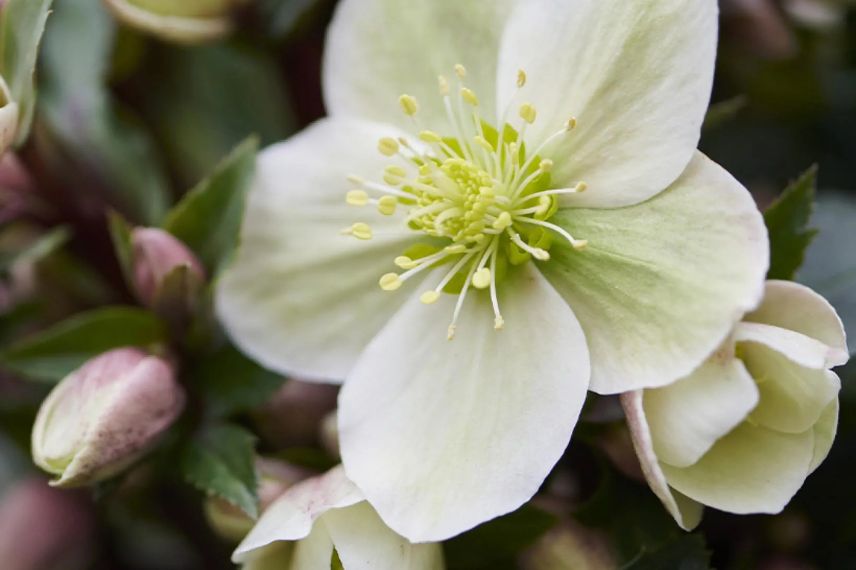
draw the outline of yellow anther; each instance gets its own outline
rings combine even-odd
[[[352,174],[347,176],[347,180],[351,183],[356,185],[361,186],[366,183],[365,179],[357,175]]]
[[[490,286],[491,280],[491,273],[490,269],[486,268],[481,268],[473,275],[472,282],[473,286],[479,289],[484,289]]]
[[[464,101],[469,104],[475,107],[479,105],[479,102],[475,92],[468,88],[464,87],[461,90],[461,95]]]
[[[404,180],[407,175],[406,170],[399,166],[392,165],[385,168],[383,178],[384,182],[392,186],[397,186]]]
[[[502,316],[496,316],[495,319],[494,327],[496,331],[503,329],[505,322]]]
[[[398,153],[400,148],[399,142],[394,139],[390,137],[385,137],[380,139],[378,145],[378,149],[383,155],[388,156],[392,156]]]
[[[420,297],[421,302],[426,305],[435,303],[439,299],[440,295],[437,291],[431,290],[423,293]]]
[[[346,195],[346,201],[349,205],[356,206],[365,206],[368,202],[369,198],[368,194],[364,191],[360,190],[351,190]]]
[[[520,162],[520,157],[519,148],[516,142],[509,143],[508,149],[513,165],[518,166]]]
[[[532,104],[528,103],[524,103],[519,110],[519,116],[525,121],[530,124],[534,123],[537,116],[537,112],[535,108]]]
[[[370,240],[372,237],[372,231],[370,226],[365,223],[359,222],[354,224],[350,227],[345,229],[340,232],[344,235],[351,235],[356,238],[362,240]]]
[[[572,244],[575,250],[580,251],[586,249],[588,245],[588,241],[586,240],[575,240]]]
[[[442,138],[440,135],[433,131],[424,130],[419,133],[419,138],[423,141],[429,143],[438,143],[442,142]]]
[[[570,131],[576,128],[577,124],[577,119],[574,117],[570,117],[567,122],[565,126],[567,131]]]
[[[405,256],[400,256],[396,257],[394,261],[395,265],[403,269],[410,269],[416,266],[418,264],[409,257]]]
[[[448,246],[443,249],[448,253],[454,255],[463,253],[467,251],[466,245],[458,244]]]
[[[517,88],[521,88],[525,86],[527,80],[527,76],[526,72],[522,69],[519,69],[517,75]]]
[[[383,215],[390,216],[394,214],[396,209],[397,204],[397,200],[395,197],[386,195],[380,198],[377,207],[379,212]]]
[[[544,261],[548,261],[550,258],[550,254],[546,250],[539,248],[533,248],[532,254],[537,260]]]
[[[475,143],[489,152],[494,152],[494,148],[484,137],[480,136],[476,136],[472,139]]]
[[[456,326],[453,324],[449,326],[447,332],[447,340],[452,341],[454,338],[456,330]]]
[[[440,94],[444,96],[448,95],[450,90],[449,86],[449,82],[445,76],[440,75],[438,78],[438,83]]]
[[[380,287],[385,291],[394,291],[400,288],[403,283],[399,275],[395,273],[387,273],[380,278],[379,283]]]
[[[463,65],[459,63],[454,66],[454,70],[456,75],[461,79],[465,78],[467,74],[467,70],[466,69]]]
[[[580,193],[584,192],[587,190],[588,186],[585,182],[581,181],[575,186],[575,192]]]
[[[553,161],[549,159],[543,159],[539,164],[539,170],[545,173],[551,171],[554,165]]]
[[[409,116],[414,116],[417,112],[419,107],[416,99],[412,96],[404,94],[399,97],[399,102],[404,113]]]
[[[502,231],[511,226],[512,224],[512,220],[511,216],[508,211],[503,211],[497,218],[492,225],[494,229]]]

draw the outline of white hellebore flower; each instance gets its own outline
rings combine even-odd
[[[444,566],[441,545],[437,543],[423,544],[411,544],[386,526],[339,466],[319,477],[307,480],[289,489],[267,509],[233,555],[233,561],[243,565],[244,570],[312,570],[342,567],[348,570],[442,570]],[[332,562],[338,558],[338,566]]]
[[[413,541],[442,540],[520,506],[534,494],[567,446],[588,388],[606,394],[659,385],[688,374],[721,343],[744,312],[759,302],[769,254],[763,222],[746,189],[695,149],[711,89],[717,34],[716,0],[437,0],[431,1],[343,0],[329,31],[324,77],[330,117],[260,154],[237,257],[220,281],[217,310],[231,336],[242,349],[273,370],[323,381],[346,381],[338,402],[341,451],[345,469],[389,526]]]
[[[849,360],[844,330],[834,309],[821,297],[804,286],[789,282],[769,281],[762,305],[737,325],[727,342],[691,375],[669,386],[624,394],[622,398],[634,444],[648,483],[683,529],[691,529],[699,523],[704,505],[739,514],[780,512],[827,455],[837,432],[839,379],[830,369]]]

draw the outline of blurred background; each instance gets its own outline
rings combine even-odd
[[[0,162],[0,347],[82,311],[107,305],[136,304],[115,253],[105,212],[116,211],[133,225],[156,225],[179,198],[210,174],[219,161],[249,135],[257,135],[262,146],[284,139],[325,114],[319,82],[325,31],[335,5],[335,0],[247,0],[230,6],[221,36],[189,46],[118,21],[100,0],[57,0],[44,37],[38,68],[39,97],[32,134],[26,145]],[[451,568],[699,568],[785,570],[856,569],[856,365],[842,369],[841,424],[831,455],[781,516],[736,516],[708,510],[698,535],[684,537],[635,474],[633,455],[621,430],[613,401],[598,401],[574,436],[574,444],[532,507],[448,543],[447,554]],[[819,232],[797,278],[827,297],[839,311],[856,344],[856,6],[844,0],[721,0],[721,40],[713,103],[703,135],[702,149],[745,184],[764,208],[796,177],[817,164],[817,200],[811,223]],[[0,369],[0,567],[7,570],[78,569],[180,570],[228,568],[232,546],[215,520],[230,515],[170,470],[170,444],[202,414],[191,393],[188,416],[157,453],[119,480],[77,493],[50,489],[29,458],[29,438],[36,411],[51,386],[21,378],[15,371]],[[264,377],[269,391],[223,413],[258,436],[258,451],[304,469],[322,469],[336,462],[328,416],[335,404],[335,389]],[[200,359],[190,351],[183,358]]]

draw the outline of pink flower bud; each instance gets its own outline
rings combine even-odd
[[[133,269],[136,293],[141,301],[151,308],[158,303],[164,281],[171,272],[180,267],[186,267],[190,277],[200,283],[205,280],[205,272],[200,262],[187,246],[166,231],[154,228],[135,228],[132,233],[132,242],[134,253]]]
[[[42,479],[33,478],[16,483],[0,499],[0,559],[5,570],[45,570],[51,568],[61,568],[69,570],[81,570],[88,567],[91,560],[94,530],[93,516],[86,503],[74,494],[50,488]]]
[[[127,467],[142,455],[171,424],[181,412],[185,394],[177,382],[172,367],[162,358],[150,356],[135,348],[120,348],[103,354],[93,359],[61,381],[43,403],[37,416],[32,435],[32,452],[35,463],[46,471],[57,476],[52,485],[68,487],[90,484],[110,477]]]
[[[262,435],[276,447],[311,445],[318,443],[321,435],[320,426],[326,415],[336,408],[337,387],[328,385],[289,379],[282,387],[256,415],[257,426]]]

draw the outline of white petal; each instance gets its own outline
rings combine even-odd
[[[546,154],[555,160],[554,182],[571,187],[583,179],[589,186],[589,192],[573,196],[573,205],[592,207],[615,207],[638,203],[662,191],[680,175],[693,156],[709,100],[713,76],[717,37],[717,1],[709,0],[527,0],[518,4],[503,38],[498,82],[500,110],[512,100],[514,79],[518,69],[525,68],[530,81],[514,100],[516,105],[528,99],[539,111],[538,121],[527,131],[530,145],[559,130],[571,115],[578,119],[578,127]]]
[[[347,479],[341,466],[331,470],[322,476],[307,480],[290,488],[265,511],[254,527],[234,552],[233,561],[239,564],[252,557],[252,553],[278,541],[294,541],[306,538],[311,532],[316,519],[332,509],[348,507],[364,500],[359,490]]]
[[[592,390],[599,393],[618,393],[639,388],[661,386],[688,375],[721,344],[741,316],[759,303],[769,260],[767,235],[763,220],[750,194],[723,169],[699,153],[686,171],[669,190],[640,205],[614,210],[568,208],[560,211],[551,219],[579,239],[589,240],[587,250],[575,251],[557,240],[550,252],[553,258],[542,271],[574,310],[586,334],[592,359]]]
[[[584,338],[573,313],[531,264],[506,277],[499,299],[506,325],[502,331],[493,331],[493,314],[485,292],[472,292],[464,305],[457,336],[451,342],[446,339],[446,330],[455,297],[447,296],[428,308],[413,297],[369,346],[341,391],[339,413],[341,453],[348,474],[391,528],[415,542],[442,540],[515,509],[532,497],[566,447],[584,400],[590,373]]]
[[[328,530],[322,521],[318,521],[312,529],[308,536],[296,543],[292,560],[288,570],[326,570],[331,567],[334,545]]]
[[[412,123],[401,111],[397,98],[402,94],[414,95],[420,103],[419,119],[424,127],[446,134],[451,134],[438,88],[438,74],[454,78],[453,67],[460,63],[467,67],[466,84],[477,93],[483,113],[493,121],[495,114],[495,84],[499,41],[512,0],[477,1],[435,0],[428,2],[403,2],[399,0],[344,0],[339,6],[328,33],[323,80],[326,106],[331,115],[348,115],[412,127]]]
[[[844,327],[834,308],[822,297],[807,287],[794,282],[782,281],[767,281],[764,299],[760,306],[745,317],[745,321],[771,325],[800,333],[826,344],[830,349],[826,366],[837,366],[846,363],[848,359],[848,352]]]
[[[782,354],[765,346],[756,344],[745,344],[740,347],[743,361],[752,375],[756,380],[761,394],[760,403],[750,416],[753,421],[772,429],[790,433],[801,433],[811,428],[818,420],[831,401],[836,398],[840,388],[840,381],[835,374],[827,370],[806,368],[797,364]]]
[[[670,487],[660,466],[654,448],[648,422],[643,404],[643,390],[622,394],[620,398],[625,414],[635,450],[645,477],[650,487],[679,525],[684,530],[692,530],[700,523],[704,506],[674,490]]]
[[[374,510],[366,501],[350,507],[327,513],[323,519],[344,567],[348,570],[439,570],[443,568],[442,546],[438,543],[412,544],[387,527]]]
[[[656,454],[660,461],[679,467],[689,466],[696,462],[720,439],[742,422],[758,403],[759,393],[755,382],[740,361],[735,359],[729,354],[716,354],[688,377],[665,387],[644,391],[644,406]]]
[[[775,326],[760,323],[742,322],[735,327],[733,338],[735,342],[748,342],[760,344],[778,352],[800,366],[816,369],[820,369],[825,367],[834,350],[821,342],[797,332]]]
[[[673,467],[666,464],[660,465],[670,485],[694,500],[721,510],[739,514],[754,513],[779,513],[801,486],[807,476],[814,449],[814,434],[810,431],[799,434],[787,434],[745,423],[716,444],[698,463],[686,468]]]
[[[823,461],[828,455],[836,435],[839,415],[839,403],[837,397],[826,408],[818,421],[813,427],[815,443],[812,461],[810,467],[810,472],[813,472]]]
[[[329,119],[320,121],[289,140],[262,151],[243,224],[240,249],[218,283],[217,311],[229,334],[243,351],[270,369],[307,379],[340,380],[345,376],[368,341],[378,332],[407,296],[381,292],[377,279],[396,268],[392,262],[409,245],[412,233],[401,228],[401,220],[384,217],[370,207],[362,209],[346,205],[347,175],[378,176],[387,162],[376,150],[377,138],[395,133],[395,128],[351,120]],[[370,223],[377,234],[371,241],[361,241],[339,232],[357,221]]]

